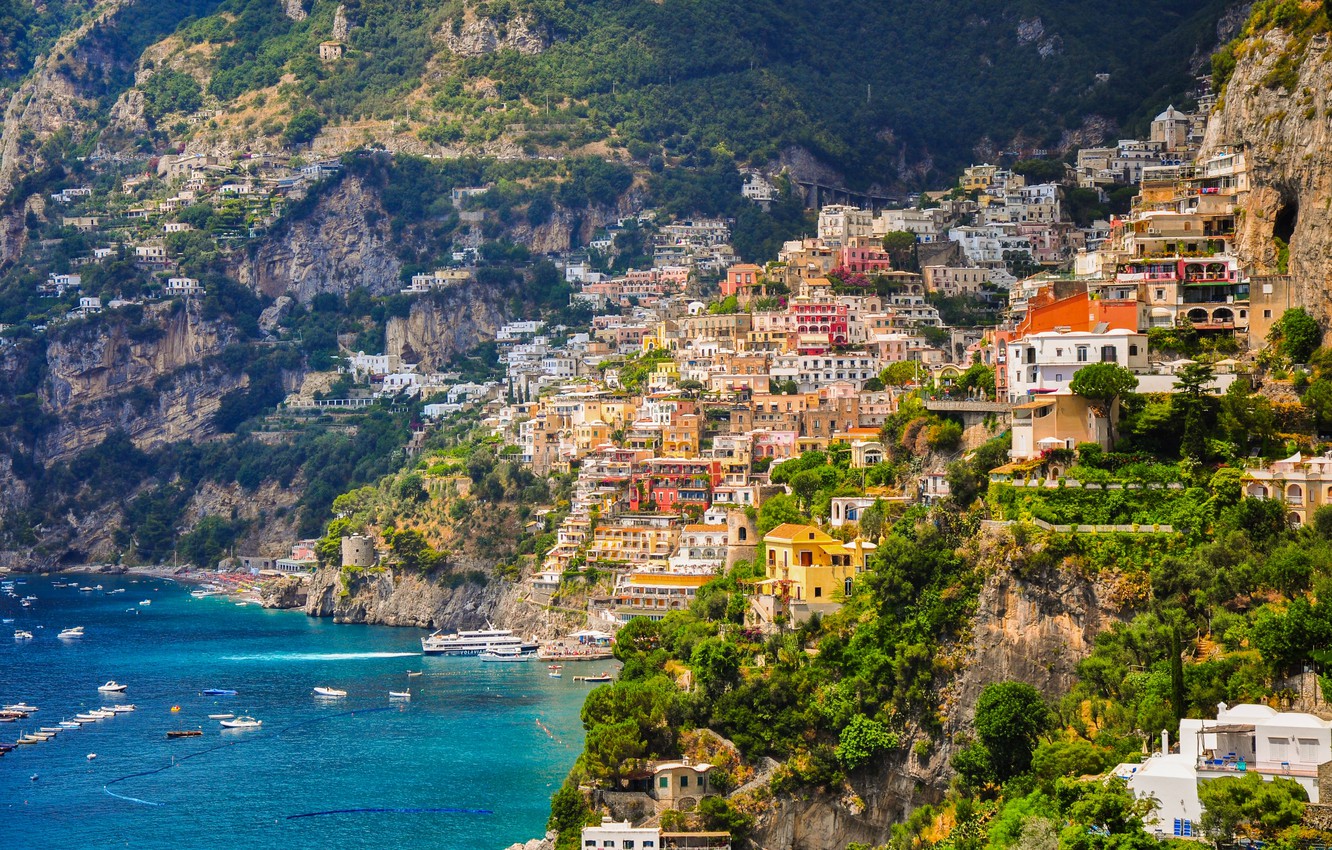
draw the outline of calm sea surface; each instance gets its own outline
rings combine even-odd
[[[28,578],[15,591],[38,598],[26,609],[16,599],[0,595],[0,617],[16,620],[0,626],[0,705],[24,701],[41,709],[30,720],[0,724],[0,742],[13,743],[21,731],[55,725],[80,711],[123,701],[139,710],[61,733],[46,743],[20,747],[0,758],[0,846],[9,850],[132,847],[144,850],[205,844],[235,848],[425,848],[493,850],[543,834],[550,799],[582,747],[579,709],[589,686],[573,683],[573,674],[600,672],[605,665],[571,664],[554,680],[542,663],[484,664],[474,659],[422,657],[417,629],[342,625],[215,598],[192,599],[189,587],[142,577],[73,576],[66,578]],[[260,731],[223,730],[207,714],[250,714],[264,722]],[[316,700],[310,689],[322,685],[348,690],[346,699]],[[130,686],[120,699],[97,693],[109,678]],[[60,641],[58,630],[80,624],[87,630],[83,640]],[[105,588],[89,594],[51,584],[71,580]],[[405,705],[391,705],[387,692],[411,687],[412,699]],[[203,729],[201,738],[166,740],[171,729]],[[235,697],[201,697],[204,688],[236,689]],[[33,641],[13,641],[16,627],[34,632]],[[425,670],[409,681],[406,670]]]

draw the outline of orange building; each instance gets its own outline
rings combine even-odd
[[[1144,329],[1143,306],[1138,300],[1106,300],[1095,298],[1084,292],[1060,299],[1055,298],[1051,289],[1047,288],[1032,298],[1028,305],[1027,316],[1016,326],[1015,338],[1033,334],[1053,331],[1057,329],[1075,332],[1092,332],[1102,323],[1109,329],[1121,329],[1138,332]]]

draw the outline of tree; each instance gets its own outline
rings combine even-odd
[[[794,494],[799,498],[806,511],[808,511],[814,497],[823,485],[823,478],[816,469],[806,469],[797,473],[791,478],[790,485]]]
[[[900,387],[915,383],[920,374],[919,363],[912,361],[899,361],[889,364],[880,374],[880,379],[884,385]]]
[[[889,257],[894,270],[915,272],[920,270],[917,255],[917,242],[915,234],[908,231],[894,231],[886,234],[883,239],[883,246]]]
[[[1302,308],[1293,308],[1285,311],[1269,332],[1268,341],[1276,346],[1281,353],[1291,361],[1297,363],[1305,363],[1319,346],[1321,339],[1321,331],[1317,322]]]
[[[1199,784],[1198,795],[1204,809],[1201,824],[1202,832],[1214,841],[1218,848],[1239,836],[1262,841],[1274,841],[1300,826],[1308,796],[1296,780],[1279,777],[1269,783],[1256,773],[1250,773],[1242,777],[1225,777]]]
[[[288,123],[283,133],[283,140],[286,145],[291,146],[308,143],[316,137],[322,128],[323,120],[319,113],[312,109],[304,109],[292,117]]]
[[[1181,455],[1199,461],[1207,457],[1207,437],[1210,430],[1206,416],[1208,404],[1207,391],[1214,377],[1213,366],[1203,363],[1190,363],[1179,369],[1174,386],[1176,391],[1172,399],[1172,411],[1179,421],[1183,421],[1183,434],[1181,444]]]
[[[807,521],[794,498],[784,494],[779,494],[764,501],[759,511],[758,524],[758,531],[760,536],[765,535],[779,525],[786,523],[801,523]]]
[[[696,681],[711,700],[739,683],[740,659],[739,651],[735,645],[719,637],[713,637],[704,640],[695,645],[690,658],[690,664]]]
[[[1138,379],[1127,369],[1115,363],[1103,362],[1085,366],[1075,372],[1070,383],[1070,390],[1091,402],[1099,415],[1107,419],[1109,423],[1110,439],[1112,446],[1115,439],[1115,423],[1112,417],[1115,400],[1138,387]]]
[[[1052,721],[1052,716],[1041,695],[1033,686],[1022,682],[1009,681],[987,685],[977,701],[975,726],[979,740],[988,750],[998,778],[1002,781],[1027,771],[1030,767],[1033,753],[1041,734],[1048,729]]]
[[[858,713],[841,731],[836,752],[837,758],[847,770],[853,770],[867,763],[881,752],[897,747],[899,743],[899,737],[882,724]]]

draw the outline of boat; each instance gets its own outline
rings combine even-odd
[[[79,592],[92,592],[93,588],[89,586],[78,587]]]
[[[410,691],[389,691],[389,697],[392,699],[410,699],[411,697]]]
[[[117,588],[110,591],[109,590],[109,594],[117,594],[125,592],[125,588]]]
[[[57,726],[55,727],[40,727],[40,732],[47,733],[54,735],[65,730],[61,727]]]
[[[148,606],[152,604],[150,600],[143,600],[138,603],[141,606]]]
[[[246,607],[248,606],[248,602],[244,601],[234,603],[236,607]]]
[[[13,637],[17,640],[30,640],[34,638],[32,632],[24,630],[16,630]]]
[[[574,681],[588,683],[608,683],[613,681],[613,675],[604,671],[602,674],[595,676],[578,676],[574,677]]]
[[[123,693],[128,687],[112,680],[97,688],[98,692],[115,693]]]
[[[257,728],[262,725],[262,721],[253,718],[248,716],[243,716],[235,719],[222,720],[220,725],[225,728],[234,729],[244,729]]]
[[[203,735],[202,730],[172,730],[166,732],[166,738],[171,739],[193,737],[199,737]]]
[[[84,628],[80,626],[63,629],[57,636],[61,638],[80,638],[84,636]]]
[[[315,687],[313,690],[314,695],[322,697],[339,698],[347,696],[347,691],[338,689],[325,687]]]
[[[557,670],[548,672],[548,676],[552,678],[562,678],[562,673]]]
[[[535,658],[535,652],[524,652],[521,647],[515,646],[513,647],[504,647],[486,651],[479,654],[479,660],[483,662],[528,662]]]
[[[466,630],[449,633],[438,631],[422,639],[423,654],[432,655],[475,656],[485,652],[508,648],[515,648],[524,652],[537,650],[535,642],[525,642],[512,634],[512,630],[496,629],[488,623],[488,628],[481,630]]]
[[[99,584],[94,587],[95,590],[99,591],[103,590],[103,586]]]
[[[21,601],[21,606],[25,608],[31,607],[32,601],[25,599]]]
[[[86,713],[80,713],[75,715],[74,719],[81,723],[88,723],[95,722],[104,718],[101,712],[88,712]]]
[[[34,595],[29,595],[22,597],[23,601],[31,602],[39,599]]]
[[[237,690],[230,689],[208,688],[201,691],[201,694],[207,696],[233,696],[237,694]]]
[[[116,714],[132,712],[136,710],[137,706],[133,704],[122,704],[124,705],[119,705],[103,707],[103,710],[109,710]]]
[[[209,714],[208,717],[209,719],[218,720],[227,720],[232,719],[236,716],[231,713],[221,713],[219,714]]]
[[[76,729],[81,728],[82,723],[75,721],[63,721],[58,725],[65,729]]]
[[[37,707],[30,705],[25,702],[20,702],[20,703],[4,705],[2,708],[6,711],[29,712],[35,712],[39,710]]]
[[[31,736],[43,741],[49,740],[57,735],[55,732],[36,731],[38,732],[30,733]]]
[[[96,753],[89,753],[85,758],[89,761],[95,760],[97,757]]]
[[[16,742],[17,744],[24,745],[37,744],[45,739],[32,735],[25,734],[19,737]]]
[[[418,677],[422,675],[422,671],[413,671],[409,670],[406,675],[409,677]]]

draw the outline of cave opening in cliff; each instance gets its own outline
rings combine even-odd
[[[1289,245],[1293,236],[1298,220],[1299,209],[1298,202],[1293,200],[1285,203],[1278,211],[1274,220],[1273,229],[1273,238],[1280,239],[1284,244]]]

